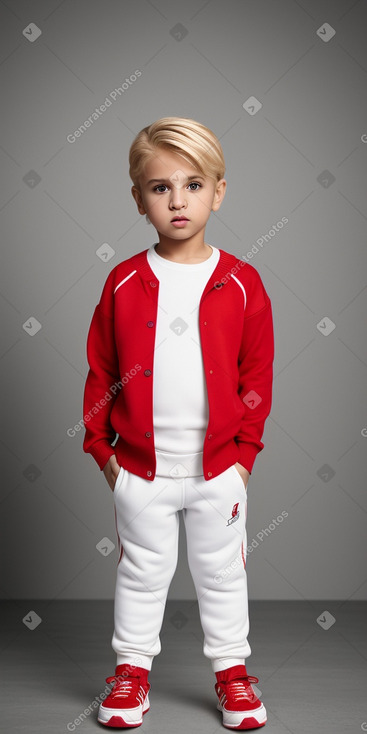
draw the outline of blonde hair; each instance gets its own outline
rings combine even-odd
[[[164,117],[143,128],[134,139],[129,152],[129,174],[135,186],[140,190],[140,177],[148,161],[155,156],[159,148],[167,150],[180,155],[194,166],[203,175],[218,181],[224,177],[225,171],[225,164],[223,152],[220,142],[211,130],[202,124],[190,118],[170,117]]]

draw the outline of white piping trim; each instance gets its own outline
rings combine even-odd
[[[138,271],[134,270],[119,283],[116,287],[114,291],[114,295],[115,294],[119,287],[125,283],[129,278],[137,272]]]
[[[244,299],[244,309],[246,309],[247,298],[246,297],[246,292],[241,282],[231,273],[231,277],[236,281],[242,290],[243,291]]]

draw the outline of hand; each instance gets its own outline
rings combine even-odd
[[[238,462],[236,462],[235,466],[241,476],[246,488],[247,488],[250,475],[249,471]]]
[[[117,463],[116,454],[112,454],[103,469],[103,472],[108,483],[113,492],[117,478],[120,468],[119,464]]]

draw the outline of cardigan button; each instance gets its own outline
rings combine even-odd
[[[150,436],[151,438],[152,433],[151,435],[151,431],[150,433],[149,431],[145,433],[145,436],[149,438]]]
[[[157,284],[156,281],[150,281],[151,288],[152,287],[156,287]]]
[[[213,435],[212,437],[212,434],[209,434],[208,437],[209,440],[212,439]]]
[[[148,327],[152,327],[154,326],[154,322],[152,321],[148,321],[147,324]]]
[[[145,377],[146,376],[150,376],[152,373],[150,369],[146,369],[144,372]]]
[[[212,476],[212,472],[208,472],[208,476],[211,477]]]
[[[152,471],[149,470],[146,472],[147,476],[150,476],[148,477],[152,476]]]

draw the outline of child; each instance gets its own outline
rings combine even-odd
[[[149,707],[149,675],[154,657],[161,652],[160,635],[168,590],[177,565],[179,510],[183,510],[190,570],[195,585],[204,637],[203,654],[210,659],[216,679],[217,707],[223,714],[223,726],[234,729],[258,728],[266,724],[266,710],[250,685],[259,680],[247,675],[245,660],[250,654],[246,559],[246,519],[248,482],[257,453],[263,449],[262,437],[265,421],[271,409],[274,348],[271,302],[255,267],[204,241],[205,227],[211,211],[218,211],[226,193],[225,166],[221,145],[210,129],[191,119],[167,116],[142,129],[133,142],[129,156],[132,193],[140,214],[146,214],[158,232],[158,242],[118,264],[109,274],[91,322],[87,345],[89,367],[84,396],[85,440],[82,448],[94,457],[113,492],[119,551],[112,646],[117,656],[115,675],[105,679],[114,686],[100,706],[98,721],[110,727],[140,726]]]

